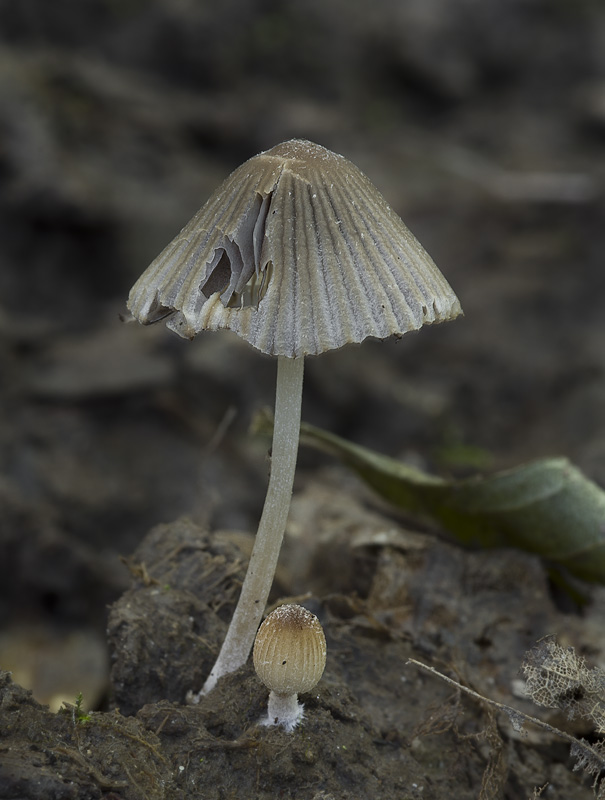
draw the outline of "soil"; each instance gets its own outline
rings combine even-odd
[[[483,695],[540,717],[578,737],[596,738],[590,722],[536,707],[520,692],[520,663],[536,641],[552,633],[595,665],[605,665],[604,588],[575,582],[562,588],[538,558],[519,552],[466,550],[422,522],[396,514],[329,458],[301,448],[292,511],[270,603],[295,597],[322,620],[329,650],[325,674],[315,690],[303,697],[306,717],[292,733],[261,725],[268,694],[247,664],[194,706],[186,703],[187,691],[199,689],[218,651],[241,584],[266,488],[268,442],[248,432],[254,411],[273,402],[275,364],[227,332],[184,342],[160,325],[145,328],[120,322],[130,285],[226,175],[244,159],[291,136],[307,137],[346,155],[366,172],[434,257],[461,299],[465,318],[389,342],[369,342],[307,361],[303,413],[305,420],[440,475],[466,476],[549,455],[567,455],[596,483],[605,486],[605,12],[599,2],[444,2],[437,0],[309,3],[229,0],[218,7],[203,2],[0,2],[0,752],[0,799],[13,800],[301,798],[328,800],[427,798],[590,798],[591,779],[574,770],[567,743],[539,728],[518,732],[507,717],[407,662],[411,658],[432,666]]]

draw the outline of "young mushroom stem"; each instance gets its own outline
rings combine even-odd
[[[265,502],[247,572],[236,608],[217,660],[200,693],[193,695],[194,702],[212,690],[220,677],[234,671],[246,662],[251,650],[269,595],[281,547],[290,505],[299,441],[304,357],[292,358],[278,356],[275,412],[270,475]]]
[[[267,717],[262,723],[268,725],[279,724],[289,732],[293,730],[303,717],[304,713],[304,709],[303,704],[299,703],[297,694],[280,694],[274,691],[270,691],[267,709]]]

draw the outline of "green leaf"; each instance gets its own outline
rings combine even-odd
[[[565,458],[543,459],[489,476],[460,480],[447,480],[430,475],[307,424],[302,424],[301,442],[334,455],[364,479],[378,494],[399,508],[438,522],[463,544],[487,547],[515,547],[538,555],[585,580],[605,583],[605,492],[587,478]]]

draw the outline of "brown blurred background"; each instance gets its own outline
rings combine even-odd
[[[441,474],[465,475],[544,455],[566,454],[603,486],[605,478],[605,10],[598,0],[304,0],[54,0],[1,0],[0,5],[0,627],[0,667],[16,660],[14,631],[32,625],[58,630],[103,636],[105,607],[128,581],[117,553],[128,554],[151,525],[187,514],[214,527],[254,529],[264,496],[267,443],[247,434],[253,410],[272,402],[275,365],[230,334],[210,334],[185,343],[159,325],[146,329],[119,322],[131,284],[230,171],[251,155],[289,137],[307,137],[347,156],[366,172],[433,256],[462,300],[465,318],[387,343],[370,342],[308,361],[303,415],[308,421]],[[298,481],[330,462],[303,450]]]

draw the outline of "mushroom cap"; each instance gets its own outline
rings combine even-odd
[[[420,328],[424,324],[452,319],[462,312],[459,301],[434,262],[368,178],[346,158],[305,140],[291,140],[249,159],[232,173],[142,275],[129,293],[128,309],[144,325],[168,317],[167,326],[184,337],[192,338],[202,330],[229,328],[264,353],[294,357],[316,354],[370,337],[385,338]]]
[[[323,673],[326,661],[326,641],[322,627],[316,616],[301,606],[289,604],[276,608],[262,623],[257,633],[253,651],[253,661],[258,677],[270,690],[280,695],[292,695],[308,691],[316,685]]]

